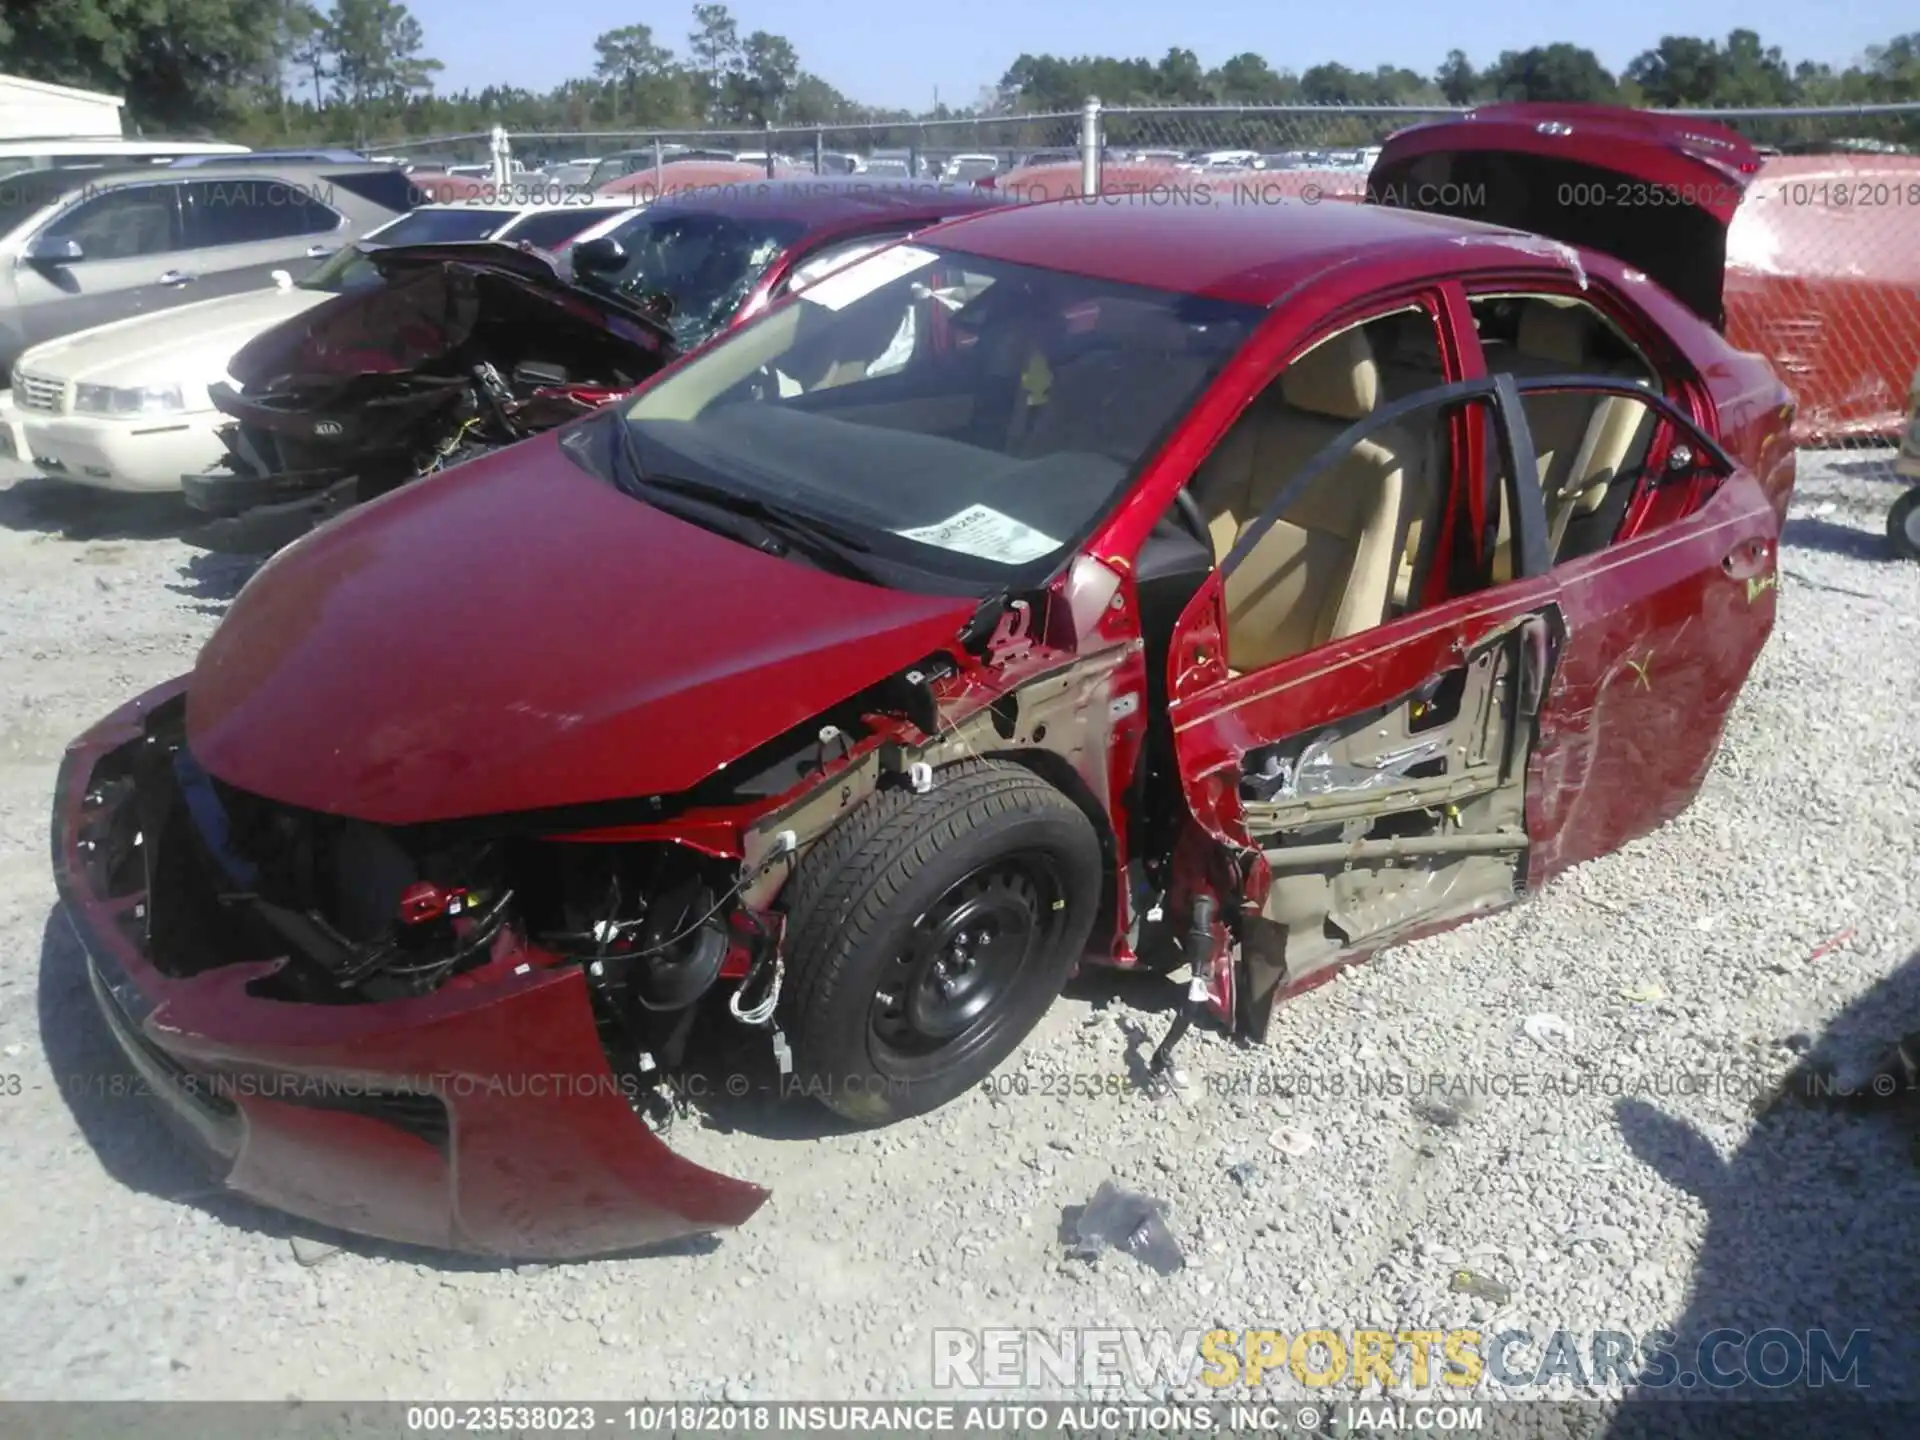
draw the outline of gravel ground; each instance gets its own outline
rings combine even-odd
[[[550,1267],[493,1267],[334,1237],[214,1194],[137,1100],[112,1098],[97,1076],[122,1073],[92,1008],[48,878],[45,825],[57,759],[70,735],[135,691],[185,668],[250,566],[182,544],[172,512],[75,503],[32,480],[0,494],[0,1075],[20,1077],[0,1098],[0,1395],[103,1398],[927,1395],[937,1326],[1334,1327],[1703,1331],[1719,1324],[1877,1331],[1876,1385],[1920,1393],[1912,1302],[1920,1272],[1920,1184],[1903,1135],[1883,1123],[1800,1109],[1756,1123],[1747,1101],[1809,1042],[1853,1066],[1920,1021],[1915,829],[1920,745],[1903,697],[1920,693],[1920,569],[1881,558],[1880,526],[1897,484],[1876,460],[1804,456],[1776,627],[1699,802],[1662,832],[1564,878],[1525,907],[1387,955],[1283,1007],[1263,1048],[1194,1033],[1181,1051],[1188,1087],[1157,1096],[1122,1086],[1165,1030],[1175,986],[1109,979],[1078,986],[1009,1070],[1027,1094],[972,1095],[932,1116],[869,1135],[839,1132],[802,1109],[675,1136],[696,1158],[771,1184],[775,1198],[743,1232],[650,1257]],[[1188,1268],[1166,1279],[1117,1254],[1091,1265],[1062,1258],[1060,1214],[1110,1178],[1165,1199]],[[1498,1302],[1450,1289],[1462,1267],[1507,1288]],[[1361,1096],[1362,1077],[1450,1089]],[[1668,1094],[1687,1075],[1734,1077],[1712,1093]],[[1583,1094],[1543,1095],[1546,1077],[1582,1077]]]

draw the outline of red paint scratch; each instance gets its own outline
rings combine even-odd
[[[1850,927],[1813,949],[1809,960],[1817,960],[1843,947],[1856,933],[1855,927]]]

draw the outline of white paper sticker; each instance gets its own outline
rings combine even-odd
[[[1028,562],[1057,550],[1061,542],[1007,515],[977,503],[936,524],[897,531],[902,537],[960,553],[1010,565]]]
[[[883,249],[821,278],[801,292],[802,299],[835,311],[841,310],[892,281],[932,265],[938,257],[936,253],[920,247],[902,244]]]

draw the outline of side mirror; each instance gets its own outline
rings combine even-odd
[[[29,243],[24,252],[24,258],[33,264],[48,265],[65,265],[85,259],[83,248],[78,241],[70,238],[54,238],[42,233]]]
[[[625,268],[630,258],[623,245],[611,235],[604,235],[583,241],[573,246],[570,253],[573,266],[577,272],[598,273],[613,273]]]

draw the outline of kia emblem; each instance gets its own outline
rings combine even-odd
[[[338,436],[344,434],[344,427],[341,422],[329,420],[322,420],[314,423],[312,429],[315,436]]]

